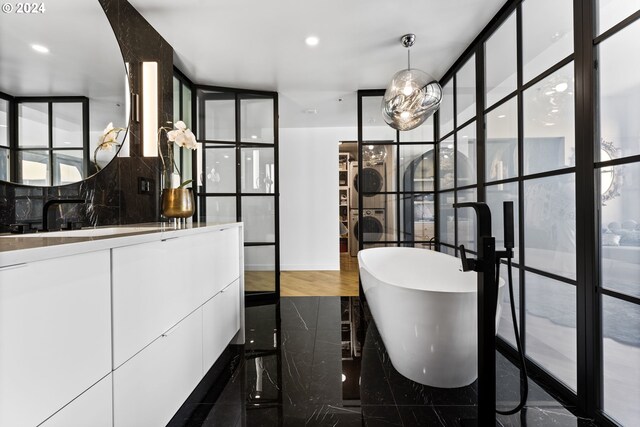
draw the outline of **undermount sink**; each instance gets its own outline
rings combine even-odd
[[[57,237],[76,237],[80,238],[87,237],[114,236],[112,235],[139,233],[157,231],[159,227],[152,227],[115,227],[95,228],[91,228],[75,230],[70,230],[50,232],[44,232],[25,234],[17,234],[1,236],[0,237],[22,238],[39,237],[37,238]]]

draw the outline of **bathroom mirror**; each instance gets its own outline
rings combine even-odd
[[[126,136],[129,122],[129,83],[121,51],[113,30],[99,0],[57,0],[20,13],[16,10],[9,11],[10,2],[0,15],[0,180],[35,186],[51,186],[64,185],[83,180],[105,167],[116,155]],[[123,129],[119,134],[117,144],[101,144],[104,129],[110,124]]]

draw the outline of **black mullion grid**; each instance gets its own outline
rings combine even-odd
[[[435,245],[434,250],[439,251],[440,249],[439,245],[440,239],[440,227],[439,202],[440,198],[439,193],[439,181],[440,173],[439,175],[440,163],[439,159],[440,153],[439,130],[439,110],[434,113],[434,141],[436,141],[434,148],[434,214],[434,235],[436,244]]]
[[[394,148],[396,156],[396,198],[395,202],[396,208],[396,230],[395,235],[398,240],[402,240],[401,217],[401,204],[400,189],[401,185],[400,176],[400,131],[396,129],[396,143],[394,144]],[[389,214],[386,210],[385,215]],[[386,183],[388,187],[389,183]]]
[[[632,24],[640,18],[640,9],[634,13],[593,39],[593,44],[596,45],[607,39],[617,33],[626,28]],[[593,25],[593,30],[594,30],[592,34],[596,34],[595,29],[595,25]],[[594,22],[595,20],[595,10],[594,12]]]
[[[521,179],[524,173],[524,158],[523,154],[524,144],[524,100],[522,87],[524,78],[523,39],[522,4],[519,4],[516,9],[516,66],[517,88],[517,110],[518,134],[517,138],[518,160],[517,174],[518,182],[518,235],[519,241],[518,245],[519,259],[523,266],[526,258],[525,247],[524,206],[524,180]],[[524,354],[526,363],[527,348],[526,329],[526,306],[525,283],[525,269],[519,266],[518,271],[518,283],[519,291],[518,295],[519,303],[519,333],[521,341],[521,350]],[[521,388],[522,384],[524,379],[521,378]]]
[[[596,188],[594,181],[600,182],[598,178],[594,179],[595,143],[595,111],[592,107],[594,99],[594,57],[593,36],[595,32],[593,2],[574,0],[573,7],[575,66],[575,148],[576,164],[575,183],[576,211],[582,214],[576,216],[576,276],[578,285],[576,291],[577,372],[582,374],[577,375],[577,398],[579,410],[593,418],[597,409],[602,407],[601,394],[597,391],[603,383],[601,374],[600,363],[598,339],[600,335],[597,330],[600,323],[599,314],[599,299],[595,292],[599,277],[596,254],[597,249],[596,216]]]
[[[476,112],[475,116],[476,122],[476,183],[477,186],[476,197],[477,202],[486,202],[485,179],[485,155],[486,133],[486,123],[483,111],[485,103],[485,90],[486,84],[484,64],[485,60],[484,49],[484,43],[478,45],[475,56],[476,62]],[[479,245],[480,241],[475,243]]]
[[[640,297],[635,296],[623,293],[607,288],[599,287],[595,290],[600,294],[619,299],[633,304],[640,305]]]
[[[599,161],[594,163],[596,169],[600,169],[606,167],[623,165],[632,163],[636,163],[640,162],[640,155],[633,155],[625,157],[618,158],[606,161]]]
[[[453,129],[452,133],[453,137],[453,165],[454,171],[453,188],[454,204],[458,203],[457,178],[458,180],[457,159],[458,148],[457,143],[457,136],[458,132],[457,125],[457,72],[452,76],[453,98]],[[458,210],[453,207],[454,217],[454,239],[455,251],[454,249],[455,256],[458,256]],[[462,66],[467,62],[464,62],[460,65]]]
[[[47,101],[48,115],[48,146],[49,152],[48,150],[49,164],[49,185],[54,185],[54,175],[53,152],[53,125],[52,121],[53,115],[53,105],[51,101]]]
[[[240,131],[241,127],[241,111],[239,94],[234,92],[235,124],[235,143],[236,165],[236,218],[238,222],[242,221],[242,198],[241,194],[242,168],[242,163],[241,148],[242,148]]]

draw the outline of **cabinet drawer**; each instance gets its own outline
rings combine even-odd
[[[204,263],[207,240],[198,235],[113,249],[113,301],[114,369],[119,366],[132,356],[161,335],[202,304],[204,300],[202,293],[201,274],[195,267]]]
[[[0,271],[0,426],[34,426],[42,422],[109,373],[111,366],[110,253],[106,250],[24,264],[20,267]]]
[[[205,299],[206,301],[227,286],[239,278],[240,272],[239,273],[240,235],[239,228],[234,227],[212,233],[216,237],[211,240],[211,250],[208,264],[209,268],[207,278],[207,280],[203,282]]]
[[[74,400],[48,420],[39,426],[41,427],[113,427],[112,414],[112,376],[108,375]]]
[[[206,303],[203,308],[203,340],[204,372],[207,372],[230,342],[240,328],[240,298],[239,279],[234,282]]]
[[[154,427],[166,425],[202,378],[202,310],[200,309],[182,321],[172,329],[114,371],[114,427]]]

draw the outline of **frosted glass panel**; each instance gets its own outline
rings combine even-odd
[[[274,101],[270,98],[253,98],[251,99],[240,99],[241,119],[241,134],[242,142],[253,143],[274,143],[274,113],[273,115]]]
[[[439,122],[440,126],[439,131],[439,137],[442,137],[449,133],[453,130],[454,105],[453,92],[453,78],[442,88],[443,96],[439,110]]]
[[[528,0],[523,2],[522,9],[523,57],[523,74],[525,83],[537,76],[569,55],[573,52],[573,2],[569,0]]]
[[[409,131],[400,131],[400,142],[431,142],[435,141],[434,128],[434,116],[432,115],[421,125],[414,129]]]
[[[575,178],[573,173],[532,180],[524,181],[524,222],[525,230],[526,265],[532,267],[572,279],[576,279],[576,231]]]
[[[575,160],[574,87],[574,70],[572,62],[525,91],[523,112],[524,120],[524,174],[530,174],[563,168],[575,165]]]
[[[221,223],[236,222],[236,197],[233,196],[229,197],[206,197],[206,213],[205,217],[207,222],[217,222]]]
[[[211,193],[236,193],[236,149],[232,147],[217,148],[205,148],[205,169],[203,172],[206,185],[206,192]]]
[[[607,296],[602,296],[603,333],[604,403],[604,410],[622,425],[629,426],[637,424],[640,419],[640,407],[637,403],[640,399],[640,306]]]
[[[434,177],[435,165],[434,161],[435,145],[412,145],[399,145],[400,159],[400,187],[401,191],[409,192],[418,191],[434,191]]]
[[[275,189],[275,173],[274,148],[242,148],[241,153],[241,191],[244,193],[274,193]]]
[[[53,132],[53,147],[67,148],[74,147],[83,147],[83,112],[81,103],[53,103],[52,108]],[[80,176],[78,180],[83,179]]]
[[[439,143],[439,189],[441,190],[453,188],[455,184],[454,167],[454,142],[453,137],[451,137]]]
[[[8,101],[4,100],[5,99],[0,99],[0,146],[9,147],[9,141],[8,137],[9,133],[9,124],[8,113],[9,105]]]
[[[640,163],[633,163],[622,166],[606,167],[599,170],[603,200],[601,208],[601,252],[602,286],[622,293],[640,298]]]
[[[457,175],[456,182],[458,187],[471,185],[476,183],[477,179],[477,150],[476,127],[476,123],[472,122],[464,128],[458,131],[456,143],[457,150],[456,154],[457,158]]]
[[[242,221],[244,222],[245,242],[275,242],[275,198],[272,196],[246,196],[242,198]]]
[[[518,173],[518,128],[517,101],[515,97],[486,114],[485,173],[486,181],[488,182],[506,179],[515,177]]]
[[[364,141],[396,141],[396,130],[387,125],[382,116],[381,103],[382,105],[382,96],[365,96],[361,98],[362,100],[362,132]]]
[[[598,29],[597,34],[601,34],[620,22],[640,9],[640,0],[597,0],[597,24]]]
[[[576,287],[571,285],[531,273],[526,273],[525,280],[526,304],[526,354],[546,370],[575,391],[577,387],[577,355],[576,318]]]
[[[49,147],[49,128],[48,103],[20,103],[18,106],[18,146],[23,147]]]
[[[453,207],[454,199],[454,192],[446,192],[439,195],[439,223],[440,241],[451,245],[455,245],[455,212]]]
[[[615,150],[614,157],[623,157],[640,154],[640,96],[640,74],[632,71],[636,58],[635,54],[630,56],[629,52],[636,52],[640,50],[640,22],[636,22],[625,29],[602,42],[599,46],[599,113],[600,142],[602,147],[608,145]]]
[[[469,59],[456,74],[456,92],[457,126],[461,125],[465,122],[476,116],[476,83],[475,79],[476,69],[476,64],[475,55],[472,55]]]
[[[517,57],[516,34],[516,14],[514,12],[492,35],[485,44],[485,79],[486,107],[490,106],[516,89],[517,81],[516,64]]]

